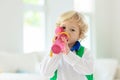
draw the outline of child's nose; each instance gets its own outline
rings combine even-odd
[[[65,29],[64,31],[67,33],[69,33],[69,30]]]
[[[66,30],[63,31],[66,32],[69,36],[70,34],[69,30],[64,29]]]

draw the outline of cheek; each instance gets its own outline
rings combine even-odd
[[[75,38],[73,37],[78,36],[74,33],[71,33],[69,34],[71,38]]]
[[[76,41],[77,40],[77,36],[75,35],[74,35],[70,37],[70,41]]]

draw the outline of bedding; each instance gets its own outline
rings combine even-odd
[[[43,80],[41,76],[38,74],[34,74],[20,73],[0,73],[0,80]]]
[[[14,53],[0,52],[0,80],[44,80],[40,75],[40,61],[38,61],[42,59],[42,56],[38,53],[32,53],[24,54],[20,53],[22,54]],[[39,55],[41,56],[38,56]]]
[[[7,53],[3,53],[1,54],[0,55],[0,72],[10,72],[23,71],[31,73],[35,72],[36,65],[38,61],[37,62],[37,58],[36,55],[32,54],[17,54]]]

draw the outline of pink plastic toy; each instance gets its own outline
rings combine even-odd
[[[68,40],[69,36],[65,31],[64,33],[64,29],[61,27],[57,27],[55,31],[56,35],[53,45],[52,44],[51,51],[55,54],[59,54],[62,50],[63,52],[65,48],[64,44],[65,45],[64,41],[62,41],[61,37],[63,37]]]

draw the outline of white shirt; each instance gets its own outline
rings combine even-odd
[[[54,72],[57,70],[58,70],[57,75],[57,80],[87,80],[87,79],[85,75],[89,75],[93,73],[93,57],[91,53],[86,49],[85,48],[82,58],[75,54],[75,52],[71,52],[71,51],[66,55],[61,53],[53,56],[51,57],[49,56],[44,59],[41,64],[41,73],[44,77],[48,78],[48,80],[50,80],[50,78],[54,76]]]

